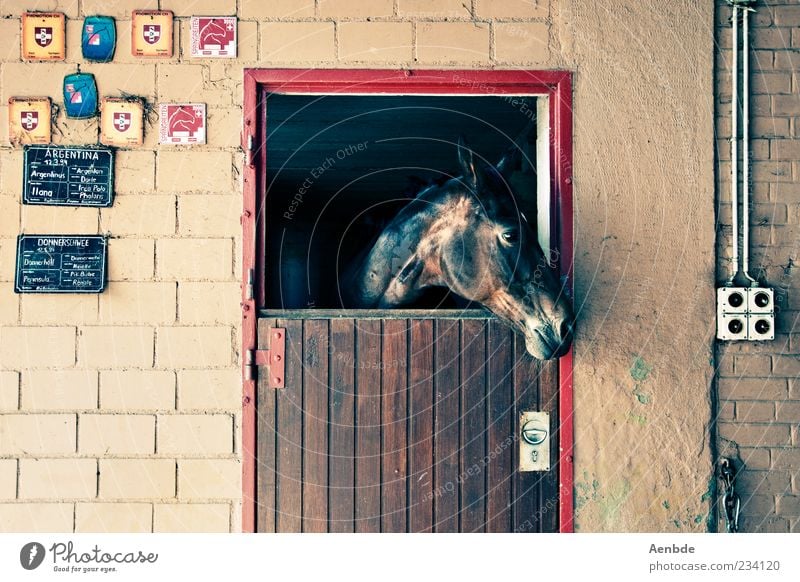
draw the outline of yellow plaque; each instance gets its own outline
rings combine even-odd
[[[22,15],[22,56],[23,60],[38,61],[65,60],[65,16],[61,13],[41,13],[29,12]]]
[[[131,44],[133,56],[158,57],[173,57],[173,13],[169,11],[150,11],[142,10],[132,12],[132,40]]]
[[[124,147],[139,146],[143,144],[143,103],[138,100],[128,100],[120,98],[103,98],[101,105],[101,135],[100,140],[103,145]]]
[[[19,98],[11,97],[9,101],[9,141],[13,144],[48,144],[51,140],[51,103],[49,97],[39,97]]]

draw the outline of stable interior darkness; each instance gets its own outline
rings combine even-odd
[[[512,179],[521,207],[528,217],[536,217],[536,156],[535,97],[296,95],[271,94],[266,97],[266,198],[264,219],[266,234],[265,289],[266,309],[341,308],[339,274],[362,256],[389,221],[426,184],[459,175],[456,142],[461,134],[476,154],[495,164],[516,144],[521,150]],[[412,308],[472,307],[462,300],[442,291],[430,294]]]

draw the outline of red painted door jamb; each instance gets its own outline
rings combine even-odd
[[[548,95],[550,99],[551,156],[551,185],[553,217],[552,241],[559,248],[561,269],[567,275],[570,291],[573,285],[572,118],[572,74],[564,71],[456,71],[273,69],[247,69],[244,73],[244,98],[242,148],[244,152],[243,178],[242,352],[243,394],[242,443],[243,468],[242,531],[255,532],[256,476],[256,385],[247,366],[247,351],[256,349],[257,311],[256,299],[264,289],[258,282],[257,248],[261,246],[257,234],[257,212],[264,211],[256,205],[266,153],[261,146],[264,120],[260,95],[263,90],[279,93],[360,94],[374,93],[403,94],[487,94]],[[573,378],[573,353],[571,349],[559,362],[559,532],[574,532],[573,494],[574,474]]]

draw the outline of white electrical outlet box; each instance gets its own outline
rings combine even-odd
[[[773,340],[775,336],[774,327],[774,314],[750,314],[748,321],[748,340],[760,341],[765,340]]]
[[[722,313],[718,315],[718,321],[717,338],[723,340],[748,340],[748,322],[746,314],[726,314]]]
[[[774,293],[772,289],[764,288],[752,288],[748,294],[748,310],[751,314],[756,313],[774,313]]]
[[[721,340],[734,341],[740,340],[755,341],[773,340],[775,335],[774,294],[773,289],[758,287],[723,287],[717,289],[717,338]]]
[[[744,287],[723,287],[717,289],[717,304],[719,313],[746,313],[748,304],[748,289]]]

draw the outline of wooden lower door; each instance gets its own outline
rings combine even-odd
[[[264,532],[558,532],[557,362],[534,361],[525,351],[523,339],[489,316],[436,317],[394,312],[353,316],[354,312],[323,313],[307,312],[268,312],[258,322],[259,349],[268,349],[270,327],[286,328],[285,388],[275,389],[260,380],[257,393],[256,530]],[[551,471],[544,472],[518,472],[518,414],[528,409],[550,412]]]

